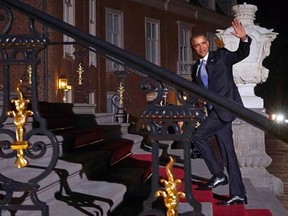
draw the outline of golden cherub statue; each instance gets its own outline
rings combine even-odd
[[[165,190],[157,190],[156,193],[156,197],[158,197],[162,196],[164,199],[165,206],[168,208],[166,216],[177,216],[178,212],[177,208],[179,203],[179,199],[181,198],[185,198],[185,193],[178,191],[177,185],[181,183],[181,180],[179,179],[174,180],[174,177],[171,171],[172,167],[174,163],[174,159],[170,156],[170,160],[166,166],[166,172],[168,179],[168,181],[162,178],[159,182],[164,183]]]
[[[25,126],[27,122],[28,116],[32,116],[33,114],[32,110],[27,110],[27,105],[30,101],[29,99],[25,99],[21,90],[20,87],[22,83],[21,79],[20,82],[16,89],[17,91],[18,99],[14,100],[14,99],[10,101],[15,104],[16,110],[16,111],[12,110],[7,112],[7,115],[14,118],[14,123],[16,126],[16,141],[13,142],[10,146],[12,149],[17,151],[17,158],[15,162],[15,164],[18,168],[22,168],[26,166],[27,166],[28,162],[25,158],[24,155],[24,150],[28,148],[28,142],[23,140],[23,139],[25,132]]]

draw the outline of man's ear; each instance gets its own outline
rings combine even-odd
[[[193,50],[194,48],[192,42],[192,37],[190,40],[190,45]]]

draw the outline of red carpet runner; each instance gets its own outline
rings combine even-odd
[[[213,194],[211,190],[205,191],[194,190],[196,186],[197,185],[192,185],[193,194],[195,198],[198,202],[211,202],[213,205],[213,216],[273,216],[270,210],[268,209],[246,209],[244,205],[222,206],[216,205],[216,204],[219,200],[217,199],[215,193],[213,198]],[[135,160],[141,162],[141,161],[145,162],[152,161],[152,155],[148,154],[132,154],[130,157]],[[183,179],[184,170],[181,168],[177,168],[173,167],[172,170],[174,177],[178,179]],[[168,179],[167,178],[165,168],[166,167],[160,167],[159,172],[160,178]],[[182,190],[183,191],[184,190],[180,188],[180,190]],[[151,172],[151,170],[148,171]]]

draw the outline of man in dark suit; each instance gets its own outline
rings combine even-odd
[[[193,132],[191,136],[191,140],[198,149],[208,168],[212,175],[208,182],[199,186],[198,190],[207,190],[215,188],[221,185],[228,184],[228,179],[224,172],[224,166],[217,158],[211,145],[209,142],[209,138],[215,135],[220,142],[219,144],[222,152],[222,156],[226,156],[223,160],[227,163],[227,172],[229,176],[229,183],[230,197],[226,200],[220,202],[217,204],[222,205],[247,204],[247,200],[245,187],[243,183],[241,174],[234,146],[232,134],[232,122],[236,117],[231,113],[217,106],[206,104],[208,111],[208,116]],[[232,66],[247,57],[250,51],[251,38],[247,36],[244,28],[239,20],[233,19],[232,26],[235,31],[230,33],[240,39],[238,49],[233,52],[223,48],[213,51],[209,51],[209,42],[204,34],[200,34],[196,35],[191,38],[191,44],[200,59],[192,66],[192,82],[199,84],[219,95],[243,105],[238,89],[233,79]]]

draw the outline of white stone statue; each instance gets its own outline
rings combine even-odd
[[[267,29],[254,24],[255,17],[255,13],[257,10],[257,6],[244,3],[245,4],[240,5],[236,5],[232,8],[235,13],[235,17],[242,22],[248,35],[252,38],[251,52],[249,56],[244,60],[240,63],[235,65],[235,70],[234,72],[236,84],[254,83],[258,83],[261,81],[266,81],[268,74],[268,70],[262,66],[262,62],[270,53],[271,42],[277,37],[278,33],[273,32],[273,29]],[[234,50],[238,47],[238,43],[237,38],[230,34],[233,30],[231,26],[225,30],[217,30],[218,32],[216,35],[223,40],[226,48],[230,50]],[[245,73],[249,67],[249,74]]]
[[[236,18],[241,21],[244,26],[246,32],[252,39],[250,55],[242,61],[234,65],[233,72],[234,78],[236,83],[238,87],[243,100],[245,106],[249,108],[263,108],[263,103],[262,99],[255,96],[254,93],[254,88],[256,84],[261,82],[265,82],[268,76],[269,70],[262,65],[263,60],[270,54],[270,49],[272,41],[277,37],[278,33],[273,32],[273,29],[267,29],[254,24],[255,14],[257,10],[257,6],[244,3],[244,4],[234,6],[233,9]],[[223,31],[218,29],[216,34],[219,38],[223,40],[225,47],[230,50],[236,50],[238,46],[238,40],[229,32],[233,32],[232,26]]]

